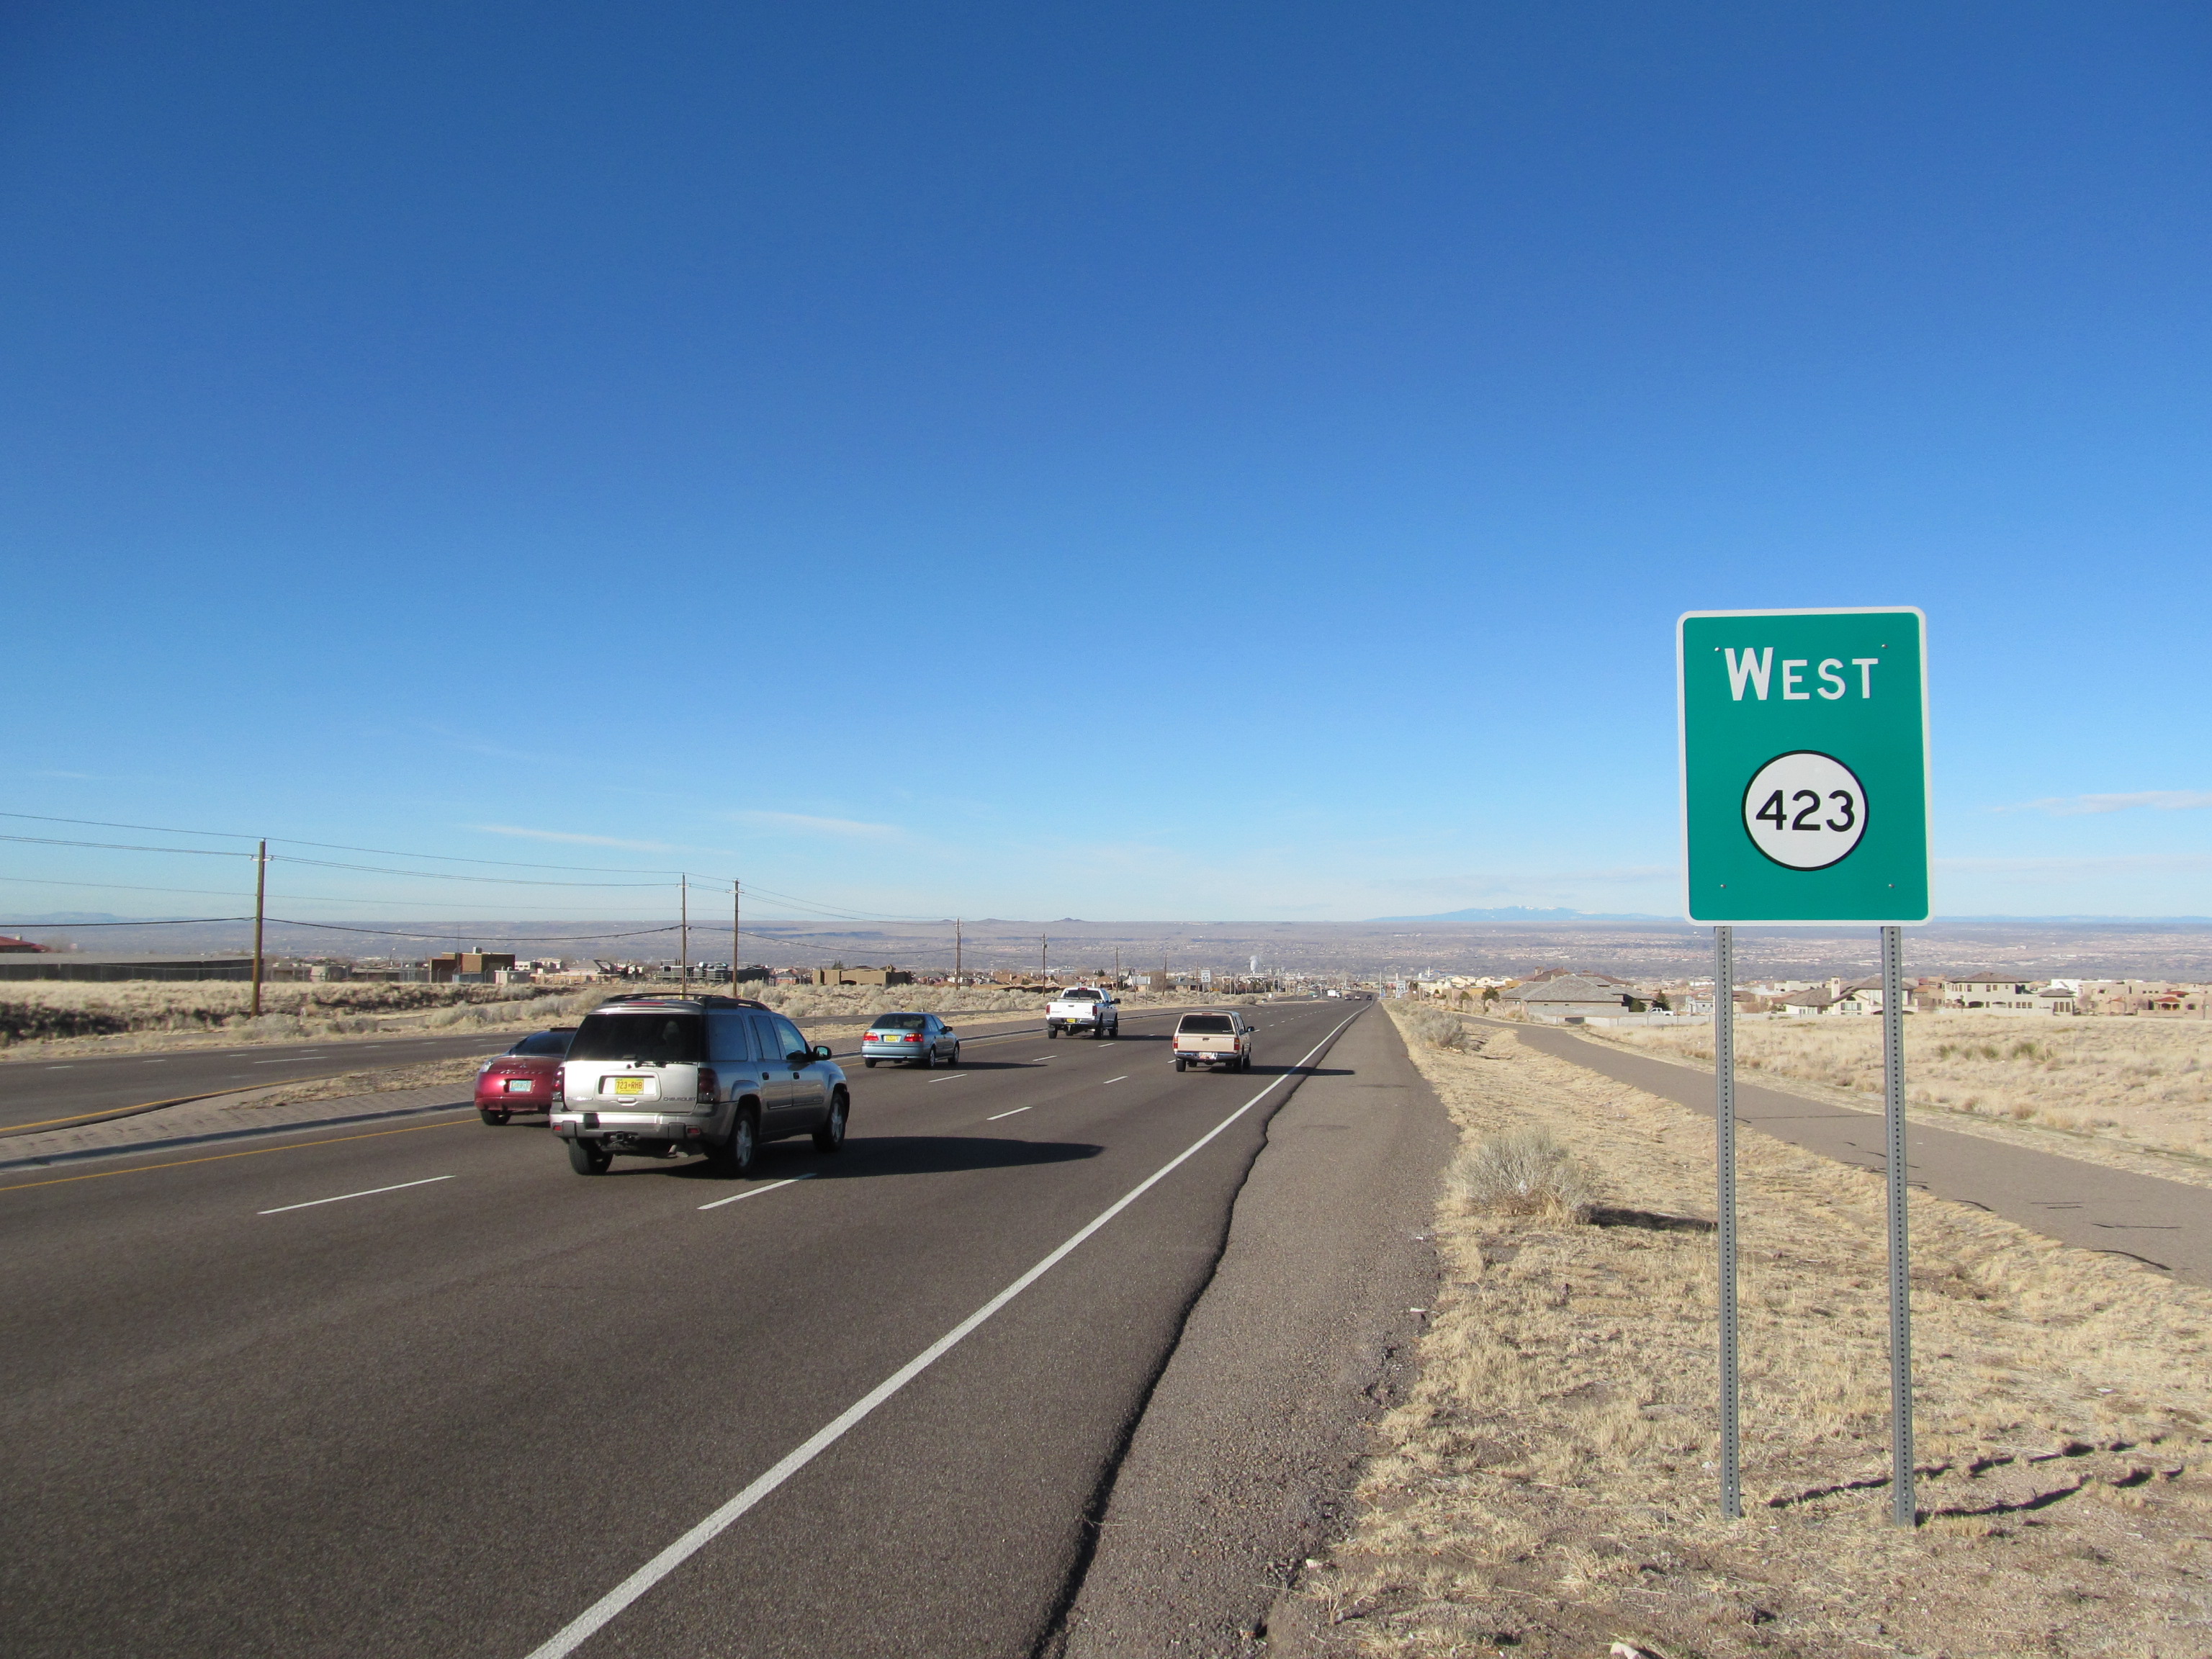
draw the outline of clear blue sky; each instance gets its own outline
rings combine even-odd
[[[2206,650],[2212,15],[2198,6],[848,5],[21,4],[0,21],[0,523],[10,692],[0,756],[11,811],[522,860],[691,868],[869,912],[1334,919],[1517,903],[1664,912],[1675,905],[1673,619],[1686,608],[1917,603],[1931,618],[1940,908],[1950,914],[2212,914],[2212,653]],[[237,885],[231,862],[0,843],[9,908],[210,915]],[[295,913],[449,908],[453,885],[295,871]],[[530,909],[637,914],[629,898],[544,890]]]

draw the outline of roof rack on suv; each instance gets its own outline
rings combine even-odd
[[[755,1000],[735,998],[717,994],[700,994],[686,995],[666,993],[641,993],[623,994],[605,999],[600,1006],[624,1003],[690,1002],[708,1008],[738,1008],[772,1012],[766,1004]]]

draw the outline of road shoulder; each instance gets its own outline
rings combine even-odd
[[[1270,1122],[1266,1142],[1237,1197],[1221,1261],[1192,1310],[1117,1470],[1093,1555],[1058,1639],[1064,1657],[1260,1653],[1270,1609],[1305,1557],[1338,1528],[1372,1420],[1397,1399],[1410,1378],[1409,1358],[1437,1279],[1430,1232],[1440,1178],[1457,1139],[1445,1111],[1379,1008],[1348,1028]]]

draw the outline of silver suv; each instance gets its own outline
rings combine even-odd
[[[756,1001],[723,997],[636,996],[611,1000],[584,1018],[562,1064],[551,1107],[551,1127],[567,1143],[572,1167],[580,1174],[604,1175],[617,1154],[665,1158],[701,1152],[721,1170],[740,1176],[751,1173],[762,1142],[810,1133],[817,1152],[836,1153],[842,1146],[850,1105],[845,1076],[826,1046],[809,1046],[791,1021]]]

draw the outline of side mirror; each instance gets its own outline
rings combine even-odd
[[[805,1057],[810,1060],[830,1060],[833,1056],[831,1048],[825,1044],[816,1044]]]

